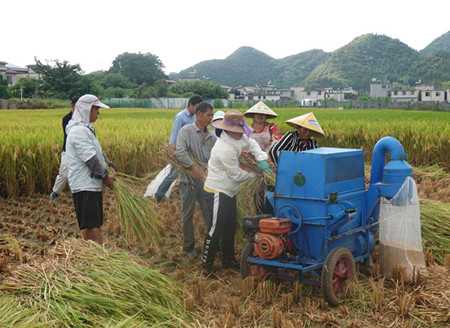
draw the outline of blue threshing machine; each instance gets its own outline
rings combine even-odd
[[[405,162],[406,156],[400,142],[393,137],[385,137],[376,143],[373,153],[371,175],[368,190],[365,185],[364,162],[364,154],[362,149],[321,148],[297,153],[286,151],[281,152],[278,163],[275,191],[268,195],[274,208],[274,215],[261,215],[243,218],[243,232],[248,241],[241,257],[241,273],[244,278],[252,274],[258,281],[269,275],[274,275],[280,278],[302,281],[320,285],[324,297],[332,306],[339,303],[349,284],[355,278],[355,262],[363,262],[367,267],[370,263],[370,254],[375,244],[375,236],[378,226],[379,204],[382,197],[389,199],[395,195],[407,177],[412,175],[412,167]],[[385,162],[389,152],[389,162]]]

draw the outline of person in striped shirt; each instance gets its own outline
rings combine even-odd
[[[317,140],[311,138],[316,138],[324,135],[324,133],[313,113],[312,112],[289,120],[285,123],[297,129],[296,130],[288,132],[275,144],[270,148],[269,153],[272,161],[277,164],[279,156],[281,151],[289,151],[298,152],[318,148]]]

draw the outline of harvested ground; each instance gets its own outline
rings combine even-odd
[[[164,218],[162,236],[163,244],[145,249],[129,249],[146,260],[149,266],[175,278],[184,283],[189,295],[185,300],[185,307],[192,312],[197,321],[195,325],[201,327],[389,327],[450,327],[450,264],[445,266],[430,265],[427,272],[422,274],[415,285],[405,285],[398,281],[385,281],[379,277],[380,269],[376,249],[372,255],[373,262],[370,268],[360,268],[357,284],[351,286],[346,300],[340,307],[329,307],[324,301],[318,287],[286,281],[268,281],[258,284],[249,278],[242,280],[240,273],[230,270],[221,270],[220,258],[216,258],[217,281],[202,278],[200,259],[188,260],[182,253],[181,231],[179,221],[180,210],[176,194],[175,199],[161,203],[159,209]],[[70,192],[66,192],[52,204],[46,195],[35,195],[13,199],[0,199],[0,283],[17,265],[34,260],[44,260],[47,253],[56,243],[73,236],[80,237],[73,208]],[[121,236],[121,230],[117,220],[117,209],[112,191],[107,190],[104,197],[105,221],[103,232],[106,247],[110,244],[126,248],[126,242]],[[420,197],[450,203],[449,175],[436,181],[423,174],[415,174]],[[196,224],[197,251],[201,254],[203,237],[205,230],[198,210],[193,218]],[[238,239],[236,243],[237,257],[243,249],[244,240]]]

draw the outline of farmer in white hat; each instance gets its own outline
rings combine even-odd
[[[223,120],[225,113],[224,111],[219,110],[214,113],[213,118],[211,124],[212,126],[214,121]],[[220,137],[222,131],[223,130],[214,128],[214,134],[217,136],[215,137]]]
[[[109,173],[107,169],[102,149],[96,136],[93,125],[99,115],[99,108],[110,108],[104,104],[94,95],[86,94],[79,98],[76,103],[73,115],[66,128],[67,137],[66,146],[66,153],[68,169],[68,179],[72,194],[78,224],[85,240],[92,240],[102,245],[101,227],[103,223],[103,210],[102,191],[105,185],[112,188],[115,179],[114,175]]]
[[[276,123],[271,123],[267,122],[267,119],[273,119],[279,116],[262,101],[260,101],[245,112],[244,115],[246,117],[253,118],[253,123],[252,125],[253,131],[250,135],[250,138],[254,139],[260,146],[262,150],[267,152],[273,144],[280,140],[282,136],[279,127]]]
[[[243,114],[235,110],[226,111],[224,118],[212,122],[213,128],[223,131],[211,151],[211,156],[208,162],[208,172],[204,188],[207,192],[212,193],[213,197],[209,203],[208,210],[211,211],[212,223],[205,237],[203,256],[203,275],[213,278],[213,262],[220,243],[222,254],[222,268],[239,269],[239,264],[235,258],[234,245],[235,232],[237,221],[237,210],[236,195],[240,183],[255,177],[255,173],[241,169],[238,160],[243,151],[250,152],[258,161],[266,163],[267,154],[258,147],[251,152],[251,143],[248,138],[252,130],[246,123]]]
[[[291,119],[286,121],[287,124],[297,129],[287,133],[273,146],[271,148],[269,152],[271,158],[274,163],[277,163],[280,152],[284,150],[298,152],[318,148],[318,142],[310,137],[320,137],[325,135],[320,125],[312,112]]]

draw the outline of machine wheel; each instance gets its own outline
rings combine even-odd
[[[323,296],[328,303],[333,306],[337,306],[345,293],[349,285],[355,278],[355,262],[352,253],[347,248],[339,247],[332,250],[328,255],[323,266],[321,276],[321,287]]]
[[[269,275],[269,271],[266,270],[263,266],[256,264],[253,265],[248,262],[248,257],[257,256],[254,252],[254,242],[247,242],[242,253],[240,261],[240,269],[242,278],[246,278],[248,276],[254,276],[257,281],[261,281],[265,279]]]

